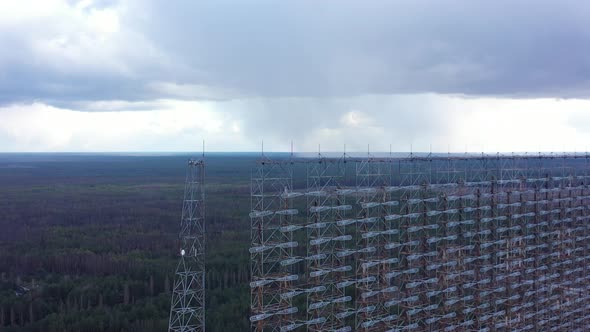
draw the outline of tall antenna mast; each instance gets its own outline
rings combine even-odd
[[[171,298],[171,305],[168,331],[178,332],[195,331],[201,332],[205,331],[205,209],[204,176],[204,159],[198,160],[191,159],[188,161],[179,240],[181,246],[179,250],[179,262],[176,269],[174,281],[174,286]],[[203,142],[203,159],[204,157],[204,140]]]

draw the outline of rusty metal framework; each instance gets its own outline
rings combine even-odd
[[[428,155],[402,158],[346,157],[260,160],[252,180],[252,248],[252,328],[257,331],[468,331],[584,331],[590,329],[590,155]]]

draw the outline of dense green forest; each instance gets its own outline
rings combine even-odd
[[[167,329],[170,295],[176,260],[186,161],[189,156],[173,155],[0,154],[0,331],[162,331]],[[248,330],[249,294],[247,284],[249,276],[248,233],[249,187],[250,171],[256,156],[245,154],[213,154],[207,157],[207,326],[209,331],[227,331]]]

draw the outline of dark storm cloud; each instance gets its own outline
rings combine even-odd
[[[108,56],[118,62],[125,70],[111,70],[100,57],[91,62],[100,48],[82,47],[79,52],[90,61],[84,65],[68,66],[68,58],[53,54],[46,64],[43,51],[33,52],[29,42],[50,40],[64,33],[63,27],[54,31],[52,27],[59,18],[42,20],[34,24],[0,24],[0,42],[12,56],[0,56],[0,103],[40,100],[59,105],[92,100],[150,100],[164,98],[221,100],[242,97],[302,97],[333,98],[368,94],[443,93],[521,97],[588,97],[590,72],[590,26],[586,23],[590,14],[590,4],[577,1],[496,1],[487,3],[471,1],[371,1],[294,1],[288,2],[254,1],[181,1],[172,3],[157,1],[138,1],[126,5],[119,18],[121,29],[117,42]],[[100,9],[115,3],[111,2],[100,2]]]

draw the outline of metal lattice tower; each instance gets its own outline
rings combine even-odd
[[[180,234],[179,238],[181,245],[179,253],[179,262],[176,269],[170,309],[169,331],[181,332],[194,331],[205,332],[205,226],[204,222],[205,216],[205,206],[204,177],[205,165],[203,160],[192,160],[188,161],[183,204]]]
[[[388,322],[397,318],[389,315],[383,305],[391,293],[397,290],[396,286],[391,287],[383,276],[385,271],[389,272],[391,265],[398,263],[398,259],[394,257],[388,257],[383,246],[389,237],[398,233],[398,229],[386,229],[388,211],[400,203],[389,200],[389,193],[384,189],[390,186],[390,163],[385,161],[372,159],[369,154],[368,158],[356,163],[356,189],[357,219],[355,223],[357,235],[356,269],[356,281],[355,285],[357,290],[356,309],[356,331],[374,331],[378,329],[381,322]]]
[[[256,170],[251,179],[251,211],[249,215],[251,220],[251,246],[249,250],[251,257],[251,307],[252,315],[250,319],[255,331],[279,331],[281,327],[287,330],[296,328],[300,325],[294,321],[293,314],[298,313],[298,308],[293,305],[293,297],[302,292],[294,287],[300,276],[294,271],[295,265],[303,259],[294,255],[294,251],[299,245],[297,241],[293,241],[293,232],[302,227],[294,224],[294,216],[298,214],[298,210],[293,208],[292,203],[293,199],[301,195],[292,191],[292,164],[288,161],[274,161],[263,157],[258,163]]]
[[[350,309],[353,297],[346,293],[346,287],[354,283],[350,277],[353,271],[353,267],[347,263],[347,259],[355,252],[350,249],[353,237],[345,232],[346,225],[350,223],[351,219],[346,219],[346,212],[352,210],[352,205],[346,204],[345,199],[346,192],[342,190],[345,173],[345,158],[331,159],[326,158],[319,154],[317,159],[307,164],[307,238],[309,242],[306,259],[308,271],[307,306],[307,319],[306,323],[308,331],[332,331],[345,332],[353,330],[346,322],[346,318],[352,314]]]

